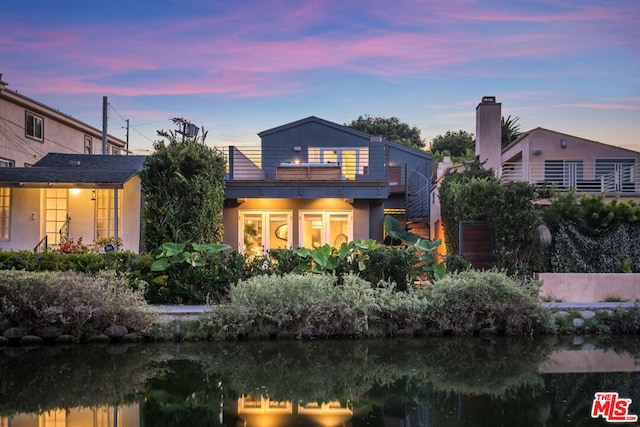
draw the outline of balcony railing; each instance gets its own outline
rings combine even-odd
[[[224,154],[227,160],[227,177],[228,181],[301,180],[311,180],[334,181],[367,180],[390,181],[397,186],[404,185],[404,176],[400,171],[390,170],[385,164],[384,151],[375,152],[367,147],[348,147],[332,149],[321,148],[311,149],[304,147],[270,147],[268,154],[264,156],[260,146],[231,146],[222,148],[218,147]]]
[[[530,163],[512,162],[504,163],[500,172],[502,179],[506,181],[525,181],[539,186],[552,187],[560,191],[568,191],[572,189],[578,192],[593,193],[640,193],[640,172],[637,164],[628,161],[612,162],[606,161],[586,162],[578,160],[548,160],[544,162],[536,162]]]

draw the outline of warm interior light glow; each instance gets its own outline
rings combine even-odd
[[[77,188],[71,188],[70,190],[70,194],[76,195],[80,193],[81,191],[81,189]]]

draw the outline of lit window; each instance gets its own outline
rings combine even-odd
[[[10,216],[10,188],[0,188],[0,239],[5,240],[9,240]]]
[[[49,244],[61,244],[68,236],[68,189],[46,189],[45,225],[47,238]]]
[[[313,248],[327,244],[334,247],[339,248],[342,243],[346,243],[353,240],[353,215],[351,211],[326,212],[320,211],[300,211],[300,234],[301,246],[308,248]]]
[[[43,119],[29,112],[26,112],[25,131],[27,137],[35,139],[43,142]]]
[[[341,166],[342,174],[345,179],[351,180],[355,179],[356,175],[360,175],[365,174],[368,167],[368,163],[369,151],[368,147],[355,147],[351,148],[341,147],[310,147],[308,150],[308,162],[313,163],[330,164],[334,163]]]
[[[115,202],[113,189],[104,189],[102,190],[96,190],[96,239],[110,238],[115,237],[114,231],[116,214],[114,212],[114,208]],[[118,190],[118,207],[117,214],[118,232],[117,236],[121,238],[121,214],[123,207],[123,194],[122,190]]]
[[[291,247],[291,235],[290,230],[292,222],[292,215],[291,211],[256,211],[242,210],[240,212],[239,225],[239,241],[238,246],[239,252],[254,255],[261,255],[266,251],[274,249],[285,249]]]

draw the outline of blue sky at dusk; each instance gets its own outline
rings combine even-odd
[[[286,1],[148,0],[96,2],[83,0],[3,0],[0,16],[0,72],[10,88],[97,127],[102,127],[102,96],[108,96],[110,104],[109,133],[125,139],[124,119],[131,120],[130,145],[139,154],[151,149],[158,129],[176,129],[170,117],[183,117],[208,130],[208,145],[258,145],[258,132],[312,115],[339,123],[347,123],[361,115],[396,117],[420,129],[426,141],[449,130],[475,131],[475,108],[484,95],[496,96],[504,115],[519,116],[522,131],[541,127],[640,151],[640,0],[550,0],[510,1],[484,0],[414,1],[348,0]]]

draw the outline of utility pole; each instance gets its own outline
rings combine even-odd
[[[129,119],[126,119],[126,142],[125,151],[126,155],[129,155]]]
[[[199,129],[197,126],[190,122],[186,119],[182,118],[170,118],[174,123],[180,127],[181,125],[181,129],[177,130],[176,133],[182,134],[182,142],[184,142],[186,136],[193,137],[197,137]]]
[[[105,155],[107,154],[107,131],[108,123],[107,125],[108,117],[108,98],[107,96],[103,96],[103,115],[102,142],[102,154]]]

